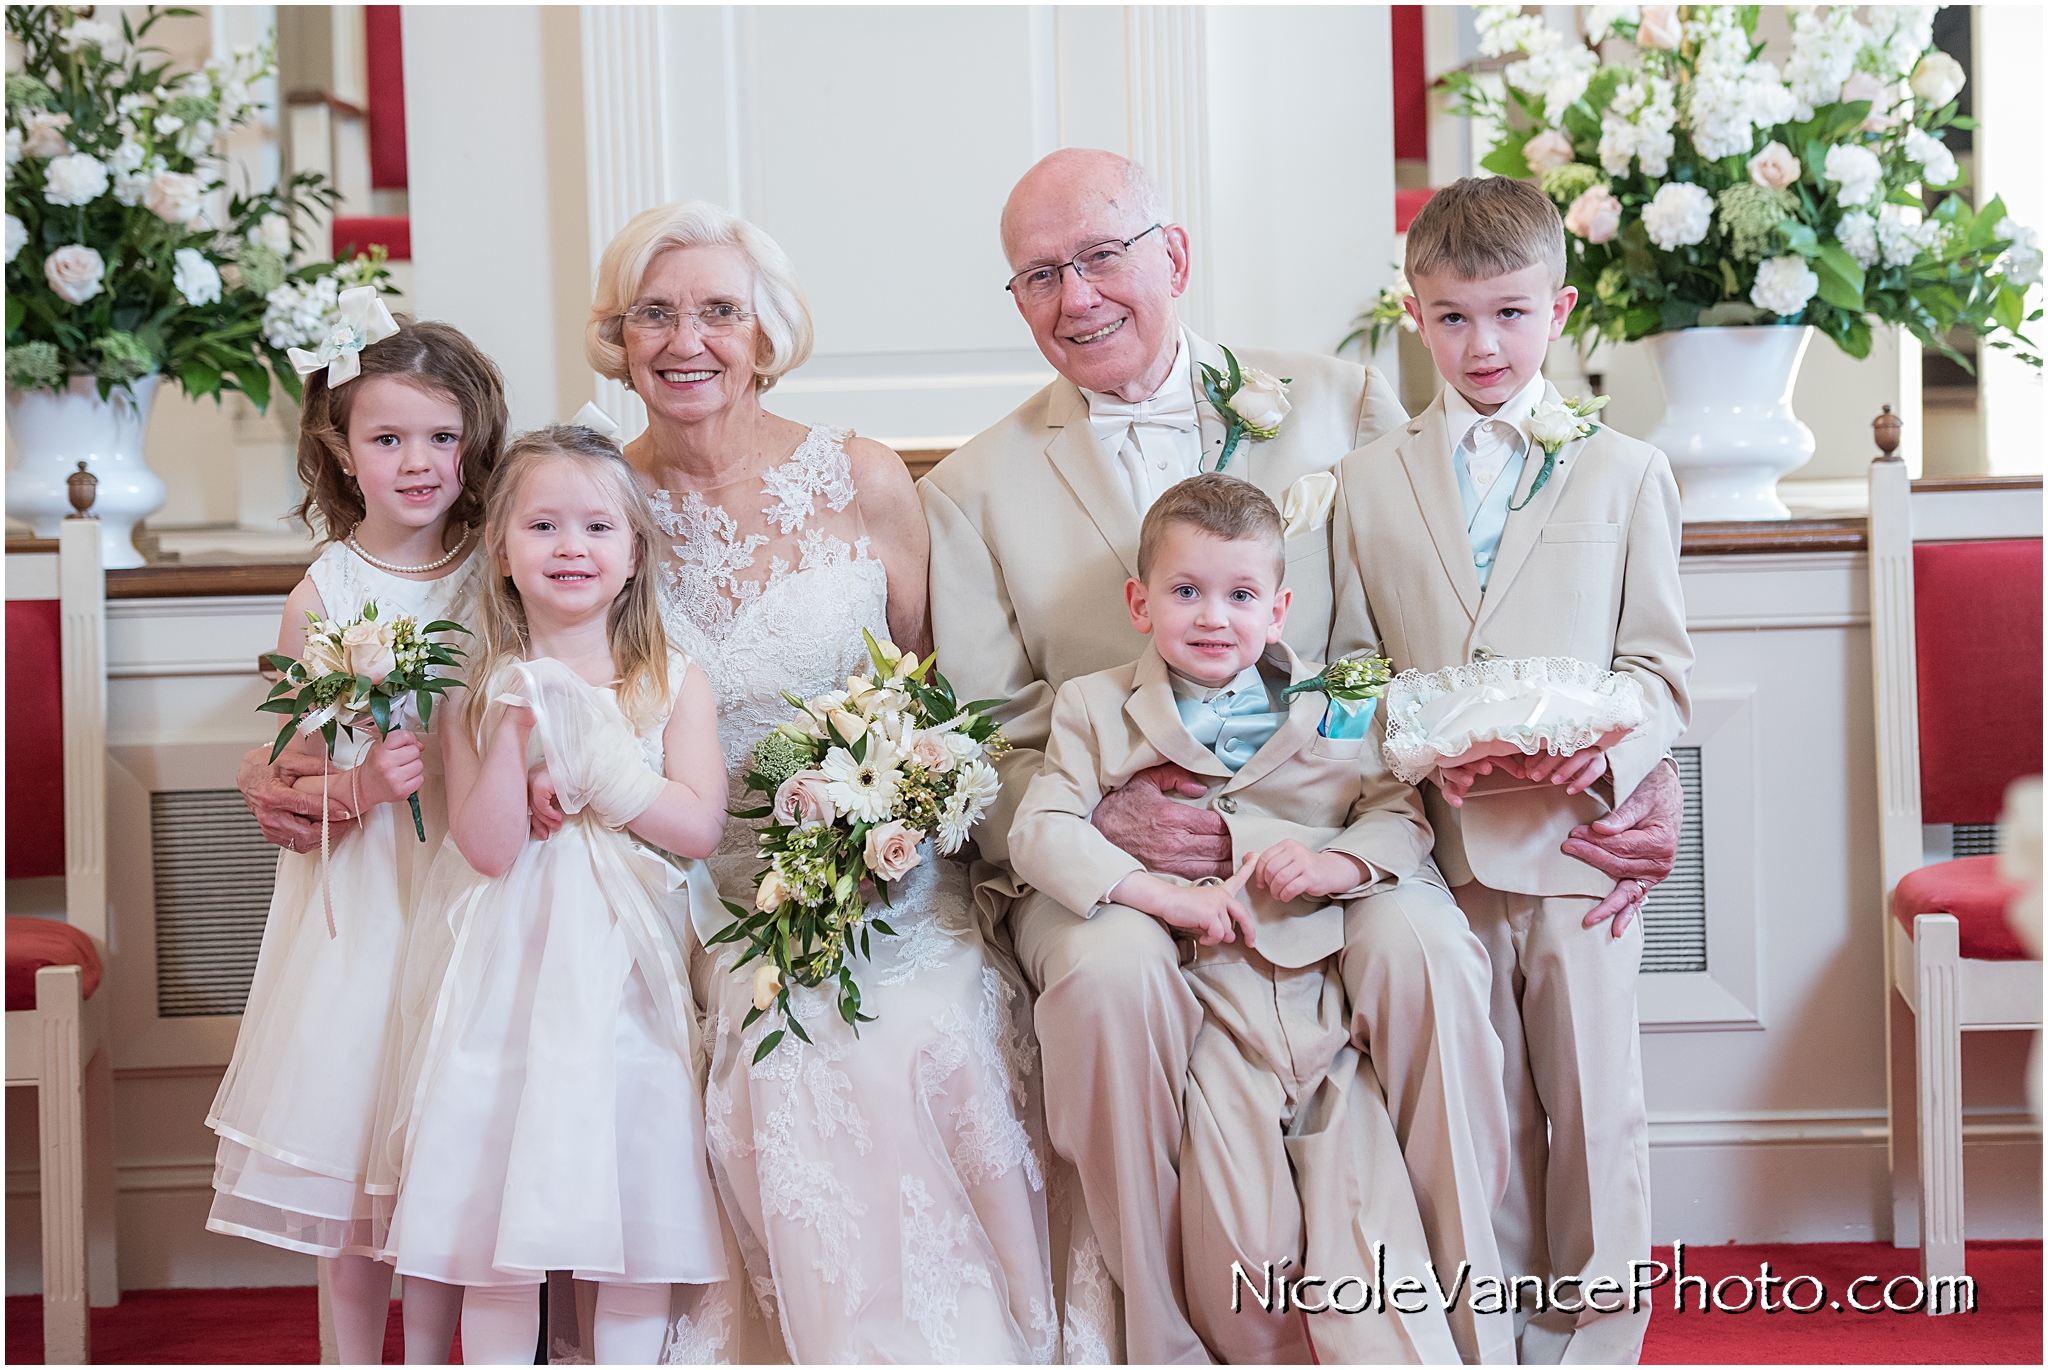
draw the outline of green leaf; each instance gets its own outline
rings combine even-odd
[[[264,661],[280,671],[289,670],[295,663],[294,659],[279,653],[270,653],[263,657]]]
[[[763,1037],[756,1050],[752,1059],[752,1064],[757,1064],[769,1055],[780,1043],[784,1035],[784,1030],[779,1029]]]
[[[1479,162],[1482,168],[1497,175],[1519,179],[1525,179],[1535,174],[1524,156],[1524,146],[1534,136],[1535,130],[1511,132]]]
[[[388,736],[390,729],[390,700],[383,693],[373,693],[369,699],[369,706],[372,717],[378,728],[380,735]]]
[[[1993,307],[1992,316],[1996,322],[2008,330],[2017,333],[2026,321],[2024,295],[2009,285],[2001,285]]]
[[[1241,388],[1243,381],[1241,370],[1238,362],[1234,355],[1228,347],[1222,347],[1223,351],[1229,366],[1229,389],[1233,395]]]
[[[800,1022],[793,1017],[787,1017],[788,1028],[794,1035],[807,1044],[814,1044]],[[779,997],[786,1016],[788,1014],[787,1003],[787,988],[785,988]]]
[[[296,728],[296,719],[288,719],[280,729],[276,737],[269,760],[273,765],[291,740]]]
[[[1823,300],[1844,310],[1859,314],[1865,307],[1864,298],[1865,277],[1862,266],[1836,243],[1827,243],[1812,261],[1820,283],[1818,293]]]

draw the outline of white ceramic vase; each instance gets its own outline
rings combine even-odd
[[[1816,448],[1813,433],[1793,413],[1791,400],[1798,369],[1815,331],[1809,326],[1699,327],[1654,335],[1644,339],[1667,400],[1664,415],[1646,439],[1667,454],[1681,491],[1682,515],[1686,522],[1788,519],[1791,513],[1775,492],[1778,479],[1810,461]]]
[[[143,447],[151,403],[161,377],[151,375],[132,382],[132,396],[116,386],[103,401],[92,376],[72,376],[65,392],[8,390],[7,427],[13,462],[6,474],[6,509],[9,516],[32,524],[37,537],[56,538],[62,519],[71,512],[66,482],[82,459],[99,481],[91,512],[99,519],[102,533],[102,562],[106,568],[128,568],[145,564],[133,541],[134,524],[163,506],[168,495],[164,480],[145,465]]]

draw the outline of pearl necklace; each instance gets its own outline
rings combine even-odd
[[[418,566],[402,566],[383,561],[367,553],[351,534],[345,541],[347,546],[362,559],[371,565],[387,572],[399,574],[421,574],[439,569],[454,560],[469,544],[473,531],[466,528],[462,538],[455,547],[437,560]]]

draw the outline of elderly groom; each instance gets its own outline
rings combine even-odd
[[[1179,326],[1172,303],[1189,282],[1188,234],[1168,221],[1144,169],[1107,151],[1065,150],[1040,161],[1012,191],[1000,226],[1016,304],[1059,379],[947,458],[919,486],[932,535],[932,618],[942,667],[966,697],[1008,697],[1002,800],[976,833],[984,859],[1004,868],[1010,816],[1041,759],[1054,691],[1068,678],[1126,663],[1143,649],[1123,607],[1121,585],[1134,573],[1141,517],[1168,486],[1216,464],[1224,427],[1199,388],[1199,364],[1226,365],[1220,349]],[[1088,1217],[1123,1297],[1130,1361],[1205,1362],[1209,1355],[1188,1322],[1181,1258],[1178,1170],[1184,1078],[1202,1012],[1178,971],[1175,944],[1161,925],[1125,906],[1070,910],[986,867],[979,882],[1008,911],[1018,959],[1036,989],[1051,1142],[1079,1171]],[[1434,886],[1405,887],[1398,918],[1348,919],[1344,974],[1360,1014],[1353,1034],[1378,1064],[1438,1268],[1500,1273],[1489,1212],[1507,1184],[1508,1138],[1499,1046],[1488,1024],[1488,959],[1450,896]],[[1271,440],[1240,442],[1226,470],[1260,486],[1291,515],[1287,578],[1296,598],[1286,637],[1304,659],[1324,659],[1330,622],[1330,531],[1312,493],[1343,454],[1406,420],[1378,373],[1321,355],[1243,351],[1240,360],[1291,380],[1291,409]],[[1099,805],[1095,823],[1148,866],[1193,878],[1229,873],[1228,797],[1198,807],[1136,783]],[[1452,1324],[1465,1358],[1514,1359],[1505,1318],[1474,1320],[1468,1310]],[[1196,1298],[1222,1298],[1227,1272],[1189,1271]],[[1405,994],[1356,993],[1368,963],[1373,985],[1401,984]],[[1395,1005],[1408,1021],[1379,1021]]]

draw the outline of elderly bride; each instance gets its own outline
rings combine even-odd
[[[724,1287],[734,1306],[697,1305],[677,1328],[689,1351],[710,1351],[719,1327],[778,1322],[788,1354],[799,1362],[1046,1360],[1059,1348],[1051,1287],[1038,1069],[1021,979],[981,940],[962,866],[932,858],[894,885],[888,918],[897,933],[854,964],[864,1011],[877,1016],[855,1037],[824,992],[791,987],[791,1008],[813,1042],[788,1034],[759,1065],[749,1065],[773,1017],[742,1027],[754,994],[729,945],[698,953],[693,973],[712,1057],[705,1095],[711,1162],[749,1278]],[[926,651],[927,533],[911,479],[892,450],[842,429],[799,424],[763,409],[763,394],[810,355],[814,328],[786,254],[759,228],[705,203],[654,207],[632,219],[603,252],[585,347],[594,367],[629,386],[647,407],[648,429],[624,447],[671,542],[660,572],[669,640],[705,669],[714,687],[734,808],[753,807],[737,783],[754,743],[790,713],[782,692],[811,698],[869,670],[862,630]],[[724,899],[751,906],[759,864],[752,825],[734,820],[710,865]]]

